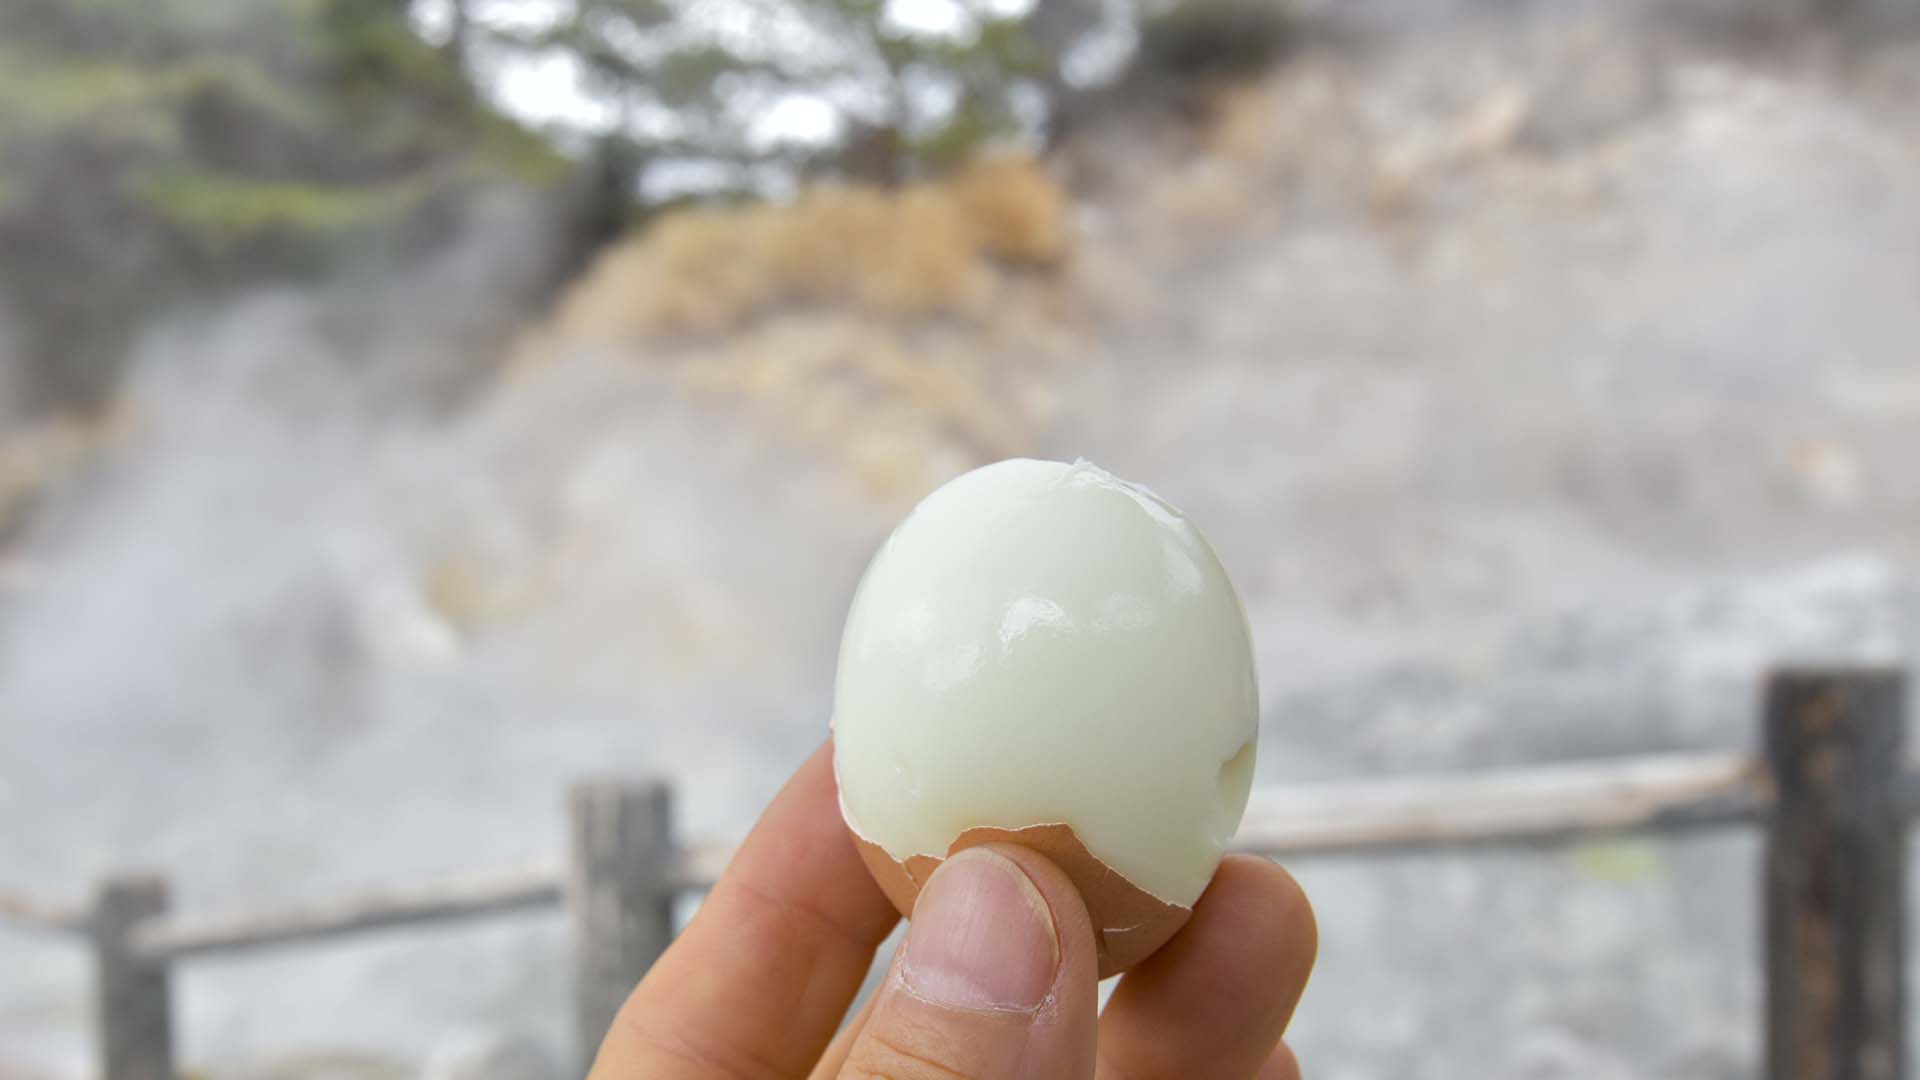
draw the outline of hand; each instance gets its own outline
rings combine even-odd
[[[1124,976],[1103,1015],[1098,1011],[1094,935],[1084,905],[1066,877],[1042,856],[1011,844],[972,849],[949,858],[922,890],[908,935],[872,1002],[834,1035],[897,915],[867,873],[841,823],[828,748],[810,757],[769,808],[687,928],[629,997],[602,1046],[589,1080],[878,1080],[1298,1080],[1299,1070],[1281,1037],[1315,960],[1316,928],[1306,897],[1288,873],[1263,859],[1226,858],[1188,923],[1168,945]]]

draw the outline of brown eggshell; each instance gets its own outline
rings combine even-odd
[[[1085,903],[1092,920],[1101,979],[1122,972],[1153,953],[1179,930],[1191,914],[1191,909],[1167,903],[1141,889],[1091,853],[1068,824],[1047,824],[1015,829],[980,827],[965,830],[950,846],[947,855],[981,844],[1002,842],[1015,843],[1041,853],[1066,873]],[[910,916],[919,891],[943,860],[931,856],[915,855],[902,862],[850,829],[856,847],[883,892],[902,914]]]

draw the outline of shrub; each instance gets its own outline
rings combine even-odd
[[[608,250],[566,298],[539,346],[614,345],[667,337],[721,333],[783,310],[806,307],[846,308],[897,319],[978,312],[1000,265],[1058,267],[1067,256],[1070,204],[1062,188],[1033,161],[1005,156],[965,168],[952,178],[893,189],[831,185],[810,187],[790,204],[681,209],[665,214],[649,232]]]

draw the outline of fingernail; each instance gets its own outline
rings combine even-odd
[[[974,847],[949,857],[931,877],[915,904],[901,964],[901,977],[913,995],[937,1004],[958,1008],[1027,1011],[1037,1008],[1048,995],[1060,957],[1051,913],[1037,887],[1015,863],[989,850]]]

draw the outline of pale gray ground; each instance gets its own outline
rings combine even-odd
[[[1920,46],[1891,37],[1851,55],[1822,49],[1723,51],[1580,20],[1543,29],[1514,20],[1497,31],[1424,31],[1354,55],[1315,45],[1266,85],[1277,117],[1318,93],[1359,119],[1286,161],[1189,159],[1178,168],[1225,170],[1252,212],[1243,227],[1176,245],[1134,216],[1126,189],[1089,208],[1087,226],[1144,269],[1162,301],[1147,325],[1061,377],[1064,405],[1034,449],[1093,458],[1179,502],[1207,529],[1248,598],[1267,704],[1259,773],[1265,784],[1751,743],[1756,673],[1774,658],[1914,658],[1920,584]],[[679,779],[691,831],[736,831],[823,730],[841,606],[889,516],[725,412],[693,404],[641,365],[566,364],[449,412],[422,416],[316,361],[301,300],[268,298],[224,316],[219,336],[156,342],[136,396],[150,424],[26,540],[0,618],[0,882],[66,892],[111,866],[164,866],[188,908],[223,908],[544,855],[559,843],[561,786],[585,772],[662,770]],[[1293,1036],[1313,1078],[1716,1078],[1752,1075],[1758,1058],[1755,842],[1702,836],[1539,853],[1301,862],[1323,924],[1322,962]],[[561,1048],[566,963],[559,919],[533,916],[194,965],[181,983],[185,1059],[218,1075],[369,1075],[487,1056],[480,1030]],[[0,1075],[82,1072],[86,972],[77,949],[0,932]],[[454,625],[423,600],[424,580],[452,552],[487,567],[496,595],[469,625]]]

